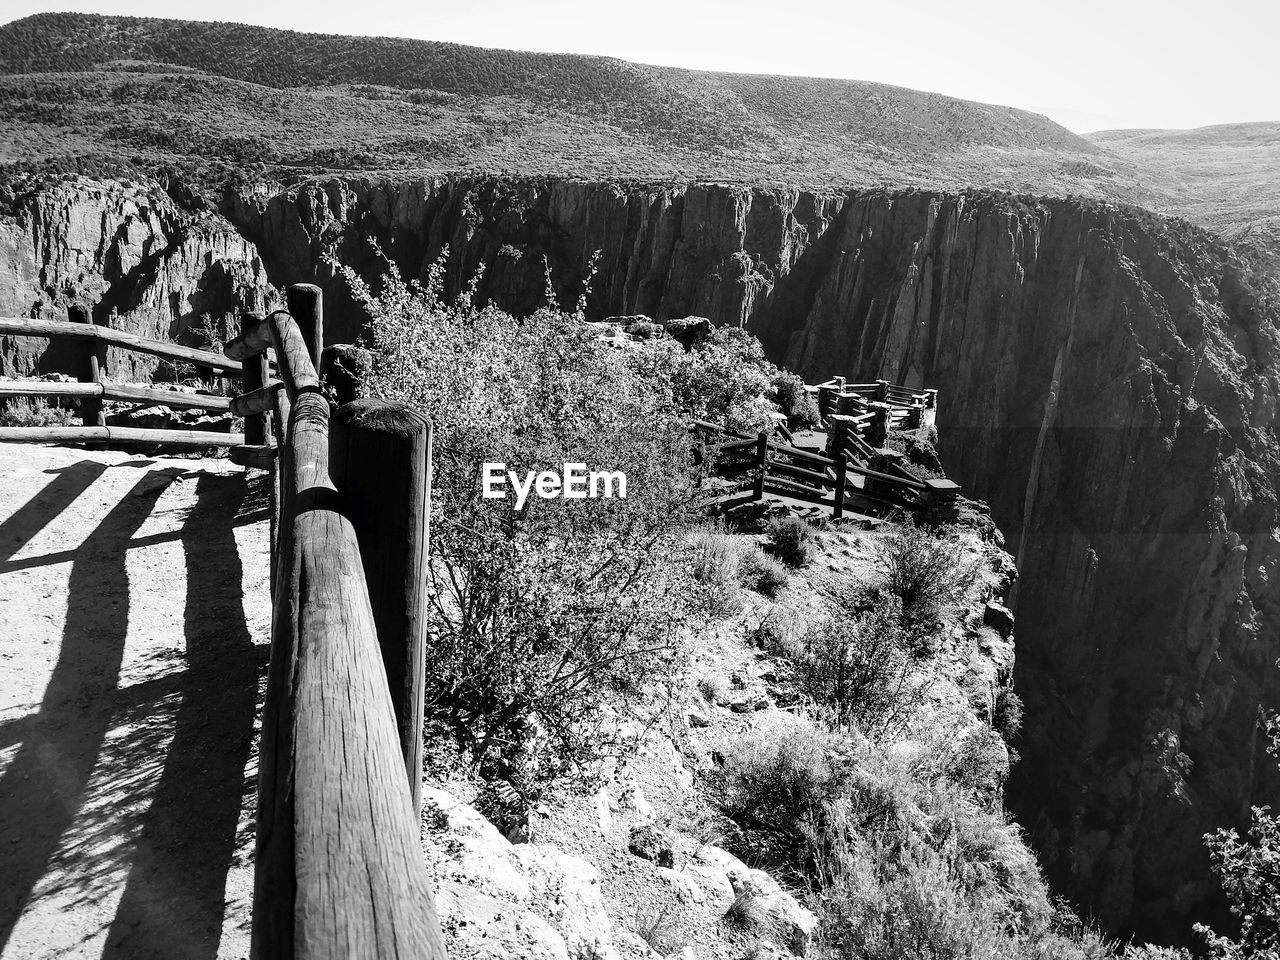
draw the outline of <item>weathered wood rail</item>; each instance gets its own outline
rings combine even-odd
[[[274,434],[279,453],[261,460],[273,472],[273,622],[260,758],[252,948],[254,958],[445,958],[445,952],[419,836],[425,631],[424,601],[431,430],[425,419],[403,406],[364,401],[345,404],[333,417],[318,374],[323,342],[320,290],[307,284],[288,290],[289,310],[247,319],[240,336],[226,346],[226,357],[245,365],[245,390],[231,405],[246,416],[246,432],[266,451]],[[281,385],[265,382],[267,347],[275,349]]]
[[[0,397],[58,397],[78,400],[82,426],[0,428],[0,439],[34,442],[142,442],[191,447],[226,447],[236,463],[271,473],[272,633],[259,759],[251,955],[258,960],[442,960],[446,956],[419,834],[426,640],[425,595],[430,485],[430,424],[401,405],[356,400],[333,411],[319,379],[323,324],[320,288],[297,284],[287,290],[288,310],[244,318],[240,335],[220,354],[134,336],[93,323],[85,309],[73,306],[68,322],[0,318],[0,334],[83,341],[77,382],[0,381]],[[182,393],[104,380],[106,345],[196,365],[242,381],[235,397]],[[244,434],[106,426],[103,399],[229,412],[244,419]],[[278,379],[272,379],[268,350],[275,354]]]
[[[693,421],[692,429],[706,437],[705,453],[713,458],[715,475],[738,483],[737,488],[717,500],[721,509],[761,500],[770,495],[824,508],[840,520],[848,510],[877,517],[899,512],[930,518],[944,518],[952,509],[960,487],[948,479],[919,479],[901,465],[903,454],[886,446],[891,431],[920,430],[932,425],[937,402],[937,390],[916,391],[884,381],[850,385],[841,377],[807,389],[818,395],[819,411],[827,432],[825,454],[772,440],[766,431],[754,436],[731,431],[707,421]],[[778,430],[790,442],[790,433]]]
[[[0,427],[0,440],[27,442],[96,442],[166,444],[186,448],[230,447],[233,458],[241,462],[247,454],[243,451],[244,435],[232,432],[154,429],[107,425],[101,401],[114,400],[144,406],[162,404],[172,408],[221,412],[231,410],[229,397],[160,389],[104,380],[107,345],[176,361],[195,364],[224,377],[240,376],[240,365],[218,354],[163,341],[146,339],[93,322],[87,310],[76,304],[68,309],[69,321],[31,320],[0,317],[0,335],[72,340],[84,343],[76,373],[80,382],[32,380],[0,381],[0,397],[45,397],[77,400],[83,426]]]

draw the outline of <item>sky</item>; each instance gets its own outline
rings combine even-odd
[[[1219,0],[1191,3],[1186,0],[1059,0],[1051,5],[1037,0],[872,0],[636,0],[630,3],[591,0],[220,0],[216,5],[168,0],[0,0],[0,22],[47,10],[232,21],[315,32],[399,36],[513,49],[605,55],[645,63],[699,69],[844,78],[882,82],[1032,110],[1079,132],[1125,127],[1173,128],[1280,119],[1280,3],[1275,0]]]

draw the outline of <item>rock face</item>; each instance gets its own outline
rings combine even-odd
[[[263,251],[276,282],[314,279],[330,291],[331,340],[353,335],[361,321],[325,258],[333,257],[371,278],[380,269],[371,239],[409,276],[420,277],[447,244],[446,289],[457,291],[483,262],[481,294],[516,312],[536,307],[546,258],[566,305],[575,301],[592,252],[601,251],[588,316],[646,315],[660,321],[693,315],[752,328],[774,358],[813,380],[839,374],[940,387],[944,461],[965,488],[988,501],[1018,560],[1022,579],[1013,601],[1021,629],[1018,686],[1026,706],[1025,738],[1012,796],[1058,884],[1112,929],[1164,940],[1186,936],[1186,919],[1216,896],[1199,835],[1278,795],[1254,732],[1258,704],[1275,704],[1280,624],[1280,540],[1276,512],[1278,357],[1275,314],[1251,293],[1237,264],[1203,233],[1147,214],[1068,200],[1029,201],[1001,195],[866,192],[840,195],[718,186],[620,186],[596,183],[444,178],[397,184],[352,180],[228,197],[223,210]]]
[[[144,336],[205,346],[208,342],[195,328],[203,327],[223,339],[230,325],[233,336],[241,312],[263,309],[272,293],[256,248],[216,213],[196,215],[183,211],[157,187],[76,178],[52,183],[18,200],[10,216],[0,217],[0,316],[66,320],[67,304],[80,301],[101,319],[115,313],[114,327]],[[73,359],[64,343],[0,336],[0,374],[20,377],[36,372],[68,372]],[[108,359],[109,376],[121,380],[145,379],[156,368],[156,361],[143,355],[112,350]]]
[[[941,453],[951,475],[987,500],[1018,561],[1021,582],[1014,596],[1020,637],[1016,682],[1027,709],[1022,760],[1011,785],[1012,799],[1056,882],[1111,928],[1155,939],[1179,939],[1215,896],[1200,836],[1215,824],[1238,821],[1249,805],[1280,796],[1254,732],[1259,704],[1275,705],[1280,626],[1276,403],[1280,388],[1278,318],[1249,293],[1240,267],[1201,233],[1142,214],[1057,201],[911,195],[854,197],[822,258],[821,281],[791,299],[790,313],[761,309],[752,322],[775,357],[814,377],[840,372],[940,387],[944,422]]]
[[[541,305],[545,271],[549,265],[562,305],[571,306],[579,297],[593,252],[601,253],[588,302],[588,316],[605,317],[642,314],[659,321],[694,315],[742,325],[759,299],[831,225],[845,201],[844,195],[785,190],[756,191],[718,186],[633,186],[567,181],[442,177],[400,182],[355,178],[307,184],[282,194],[263,189],[228,191],[221,208],[261,251],[276,282],[316,282],[326,290],[328,338],[335,343],[355,336],[362,318],[335,274],[333,259],[372,279],[381,273],[384,256],[394,261],[406,277],[422,278],[447,245],[446,291],[461,291],[482,263],[486,269],[478,292],[519,314]]]

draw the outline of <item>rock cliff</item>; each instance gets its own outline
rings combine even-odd
[[[110,318],[115,328],[154,338],[171,338],[199,347],[226,336],[229,322],[233,332],[241,311],[263,309],[272,292],[256,249],[222,218],[212,213],[194,214],[181,208],[156,186],[73,178],[45,185],[17,198],[0,221],[0,316],[66,319],[66,305],[78,301],[91,308],[96,318]],[[36,371],[66,372],[72,361],[64,344],[26,338],[0,337],[0,375],[23,376]],[[155,371],[156,361],[139,354],[111,351],[108,368],[113,379],[143,380]]]
[[[943,456],[966,489],[987,500],[1018,557],[1022,583],[1015,599],[1022,635],[1017,681],[1028,710],[1023,756],[1013,796],[1055,880],[1112,929],[1165,940],[1187,936],[1187,918],[1211,905],[1215,894],[1199,835],[1278,792],[1264,777],[1254,725],[1259,704],[1275,704],[1280,630],[1280,530],[1276,512],[1278,359],[1277,313],[1251,290],[1246,270],[1208,234],[1131,209],[1067,200],[1026,200],[1005,195],[862,192],[845,195],[719,186],[625,186],[567,181],[442,178],[392,184],[360,179],[309,185],[291,192],[228,195],[223,211],[258,245],[275,280],[315,279],[328,289],[336,338],[354,334],[361,319],[334,279],[331,257],[372,276],[380,269],[371,239],[410,276],[419,276],[449,246],[448,288],[458,290],[483,262],[482,294],[517,312],[536,306],[546,261],[566,304],[575,300],[592,251],[601,251],[588,309],[594,315],[645,313],[660,320],[694,313],[755,330],[775,359],[814,379],[838,373],[937,386],[942,390]]]
[[[392,183],[361,177],[280,189],[229,188],[218,215],[186,213],[159,191],[112,184],[61,183],[19,203],[16,217],[0,221],[0,314],[59,316],[68,296],[87,293],[98,311],[116,308],[128,330],[180,333],[202,313],[218,319],[263,303],[273,284],[310,280],[326,288],[328,340],[353,339],[363,318],[336,278],[334,262],[348,263],[372,280],[389,257],[416,278],[448,247],[447,287],[456,292],[484,264],[480,293],[517,312],[537,306],[548,264],[565,306],[576,301],[593,252],[600,250],[589,315],[703,316],[753,329],[774,358],[813,379],[839,374],[940,387],[943,458],[969,493],[987,500],[1020,565],[1018,686],[1028,711],[1012,798],[1058,885],[1112,929],[1161,940],[1185,937],[1189,918],[1212,906],[1215,888],[1199,836],[1210,827],[1242,818],[1249,804],[1280,798],[1254,731],[1258,707],[1276,704],[1280,629],[1280,534],[1276,413],[1280,389],[1278,315],[1231,252],[1201,231],[1134,210],[1064,199],[1029,200],[1003,195],[868,191],[843,194],[726,186],[623,185],[574,181],[441,177]],[[41,360],[12,341],[0,341],[0,372],[21,374]]]

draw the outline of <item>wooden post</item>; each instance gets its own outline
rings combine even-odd
[[[926,409],[935,409],[937,405],[937,397],[938,393],[937,389],[931,388],[925,390],[925,405]]]
[[[336,411],[331,422],[330,472],[346,514],[356,531],[415,811],[420,809],[423,754],[426,628],[426,586],[428,561],[431,436],[430,424],[423,416],[402,404],[367,399],[350,402]]]
[[[768,461],[768,434],[762,431],[758,434],[757,445],[758,472],[755,480],[753,492],[753,500],[760,501],[764,496],[764,485],[767,477]]]
[[[922,401],[913,401],[908,409],[906,418],[903,424],[904,430],[917,430],[922,427],[924,406]]]
[[[818,406],[820,418],[824,420],[835,410],[835,396],[834,387],[826,384],[818,386]]]
[[[848,424],[843,416],[837,415],[830,418],[828,431],[827,456],[834,458],[843,451],[845,443],[845,436]]]
[[[835,456],[835,496],[833,512],[833,518],[837,520],[841,519],[843,515],[847,479],[846,456],[843,449],[839,449]]]
[[[262,388],[269,382],[269,363],[266,353],[264,352],[242,362],[243,370],[242,383],[244,394]],[[269,434],[267,413],[249,415],[244,418],[244,432],[247,445],[261,445],[267,443]],[[261,323],[262,317],[248,315],[241,320],[241,333]]]
[[[887,403],[878,403],[873,405],[871,411],[874,415],[867,438],[868,443],[873,447],[883,447],[886,443],[891,427],[892,407]]]
[[[287,288],[286,297],[288,311],[295,321],[307,346],[315,372],[321,370],[324,345],[322,291],[316,284],[292,284]]]
[[[87,342],[84,348],[84,360],[82,368],[78,374],[78,380],[83,383],[100,384],[102,371],[105,366],[105,344],[95,339]],[[105,418],[102,401],[99,397],[86,397],[80,404],[82,423],[88,427],[105,427]],[[68,319],[73,323],[93,324],[89,310],[80,304],[68,306]]]

